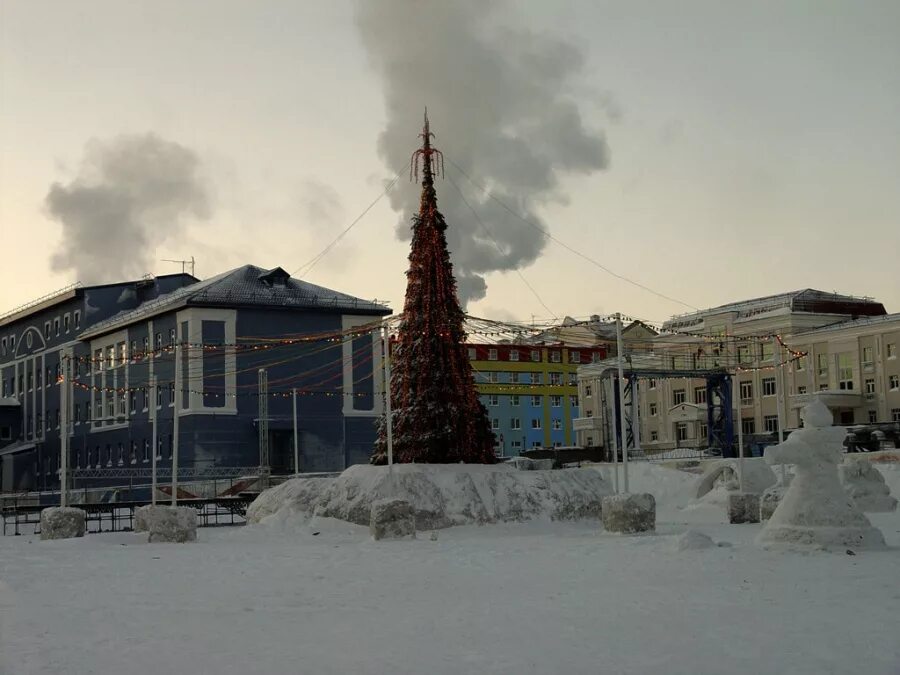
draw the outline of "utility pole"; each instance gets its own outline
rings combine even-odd
[[[182,404],[182,390],[181,383],[177,375],[180,369],[179,354],[179,345],[176,339],[174,347],[174,371],[176,375],[174,378],[175,390],[175,404],[173,414],[173,443],[172,466],[172,479],[171,483],[172,489],[171,502],[173,507],[177,505],[178,473],[179,437],[179,415]]]
[[[383,328],[384,370],[385,409],[387,429],[386,437],[387,443],[388,464],[391,468],[393,464],[392,412],[391,403],[391,376],[390,353],[390,330],[388,325],[384,324]]]
[[[155,375],[150,375],[150,399],[149,404],[152,433],[152,445],[151,450],[152,454],[151,477],[151,504],[156,505],[157,477],[157,464],[158,436],[157,423],[158,419],[157,400],[157,380]]]
[[[784,443],[784,434],[783,405],[784,401],[783,394],[785,378],[783,372],[783,354],[781,344],[776,335],[772,337],[773,347],[773,351],[777,351],[778,358],[775,375],[776,385],[776,394],[777,416],[778,434],[779,444]],[[782,462],[781,467],[781,484],[786,487],[787,483],[786,465]]]
[[[268,488],[268,480],[270,471],[268,421],[268,385],[266,368],[259,368],[258,373],[258,412],[259,420],[258,424],[259,442],[259,478],[261,490]]]
[[[62,359],[60,390],[60,500],[60,507],[67,507],[68,457],[69,436],[68,431],[68,402],[69,398],[68,391],[68,380],[69,358],[66,354]]]
[[[297,388],[292,388],[293,417],[294,463],[294,472],[295,476],[299,476],[299,453],[298,434],[297,411]]]
[[[625,357],[623,344],[621,314],[616,313],[616,326],[618,361],[619,416],[622,453],[623,477],[623,491],[627,494],[629,490],[628,459],[628,454],[626,430],[625,407],[625,387],[623,366]]]
[[[739,488],[740,492],[744,493],[744,450],[742,430],[741,407],[738,376],[739,368],[736,364],[732,382],[732,395],[737,413],[737,427],[739,458]]]

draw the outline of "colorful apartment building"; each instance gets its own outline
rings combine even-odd
[[[468,351],[480,397],[486,408],[497,440],[497,456],[516,456],[529,449],[571,446],[576,442],[572,420],[580,415],[577,386],[577,370],[580,365],[599,361],[607,356],[609,349],[604,345],[588,347],[568,347],[558,344],[468,344]]]

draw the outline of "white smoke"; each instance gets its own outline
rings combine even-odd
[[[481,0],[456,0],[449,2],[382,0],[378,2],[360,1],[356,6],[356,21],[365,49],[382,80],[388,121],[378,141],[378,153],[393,172],[402,169],[416,145],[424,108],[427,104],[438,149],[522,216],[545,227],[535,209],[545,201],[566,201],[559,188],[560,172],[590,173],[607,167],[610,153],[602,132],[585,129],[576,100],[574,78],[584,66],[583,52],[574,46],[550,36],[517,28],[497,26],[497,8],[505,8],[503,21],[514,6]],[[439,205],[449,224],[447,235],[463,305],[486,296],[485,272],[519,269],[537,259],[546,243],[546,237],[511,216],[464,179],[447,161],[448,180],[438,184]],[[418,207],[418,195],[409,190],[391,192],[391,205],[403,215],[396,232],[401,239],[410,239],[410,219]],[[495,244],[462,201],[453,183],[459,186],[492,233]],[[619,114],[613,102],[604,94],[608,115]]]

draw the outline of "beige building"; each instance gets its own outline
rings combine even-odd
[[[627,370],[632,367],[638,372],[660,371],[657,377],[645,376],[638,379],[639,445],[647,454],[679,447],[701,447],[707,444],[707,391],[704,372],[738,372],[733,390],[733,419],[747,437],[777,432],[780,418],[786,430],[799,426],[799,412],[811,393],[823,391],[837,424],[862,424],[900,421],[900,314],[887,315],[883,305],[872,300],[806,289],[737,303],[674,317],[664,324],[662,334],[649,342],[626,339]],[[610,431],[606,417],[612,400],[610,369],[618,366],[615,359],[578,368],[582,417],[573,420],[578,445],[608,445]],[[806,357],[796,357],[795,352],[809,352]]]

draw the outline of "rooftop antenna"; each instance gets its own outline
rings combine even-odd
[[[182,266],[182,273],[186,273],[187,267],[190,266],[190,275],[195,277],[195,259],[192,255],[189,260],[162,259],[163,262],[169,262],[183,265]]]

